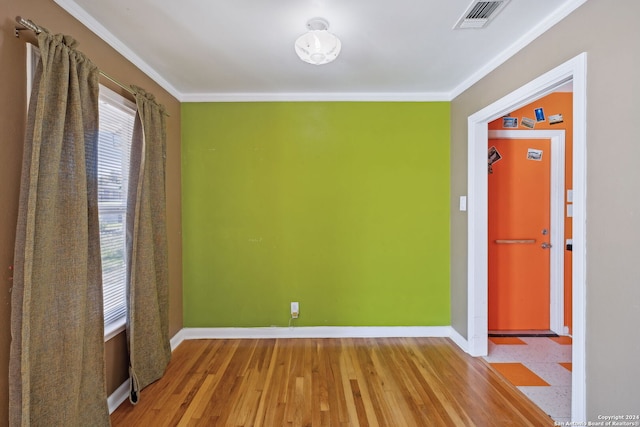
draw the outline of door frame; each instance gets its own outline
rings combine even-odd
[[[582,53],[512,92],[468,117],[468,173],[467,178],[468,206],[467,311],[467,351],[474,356],[486,356],[488,349],[487,274],[488,270],[487,221],[487,163],[488,123],[508,113],[524,106],[550,93],[563,84],[571,81],[573,86],[573,206],[572,237],[573,241],[572,272],[572,422],[586,422],[586,366],[585,362],[586,344],[586,205],[586,93],[587,53]]]
[[[559,335],[564,335],[564,225],[564,209],[565,169],[565,130],[488,130],[488,139],[507,139],[511,140],[524,139],[541,139],[550,140],[551,150],[550,177],[550,230],[549,241],[552,245],[550,253],[550,275],[549,279],[550,305],[550,316],[549,320],[550,330]]]

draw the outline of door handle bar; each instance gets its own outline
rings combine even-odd
[[[498,239],[494,241],[497,244],[535,244],[537,240],[533,239]]]

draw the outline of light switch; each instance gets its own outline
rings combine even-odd
[[[567,207],[567,217],[571,218],[572,216],[573,218],[573,206],[572,204],[568,204]]]
[[[568,189],[567,192],[567,203],[573,203],[573,191],[572,189]]]
[[[467,209],[467,196],[460,196],[459,210],[462,211],[466,211]]]

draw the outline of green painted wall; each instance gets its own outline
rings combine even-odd
[[[182,108],[182,128],[184,312],[184,327],[228,327],[287,326],[290,301],[300,301],[300,318],[294,322],[298,326],[353,326],[450,325],[449,252],[449,103],[357,103],[312,102],[306,103],[185,103]]]

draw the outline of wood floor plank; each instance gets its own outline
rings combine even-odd
[[[261,384],[261,392],[259,397],[253,424],[256,427],[261,427],[265,425],[264,421],[268,399],[269,396],[271,396],[272,382],[276,366],[276,362],[279,348],[274,340],[270,352],[268,362],[265,354],[264,363],[267,365],[262,365],[262,369],[267,371],[263,384]]]
[[[322,345],[327,349],[325,365],[327,370],[327,383],[329,402],[328,401],[331,422],[330,425],[340,425],[349,424],[350,418],[354,423],[357,419],[352,397],[348,392],[349,388],[346,384],[349,380],[344,367],[344,361],[337,350],[341,345],[340,341],[335,339],[324,341]]]
[[[251,426],[266,427],[339,426],[483,426],[490,425],[553,426],[553,421],[481,359],[468,356],[447,338],[350,338],[342,339],[201,340],[185,341],[175,350],[164,377],[142,391],[138,406],[124,402],[111,416],[112,426]]]

